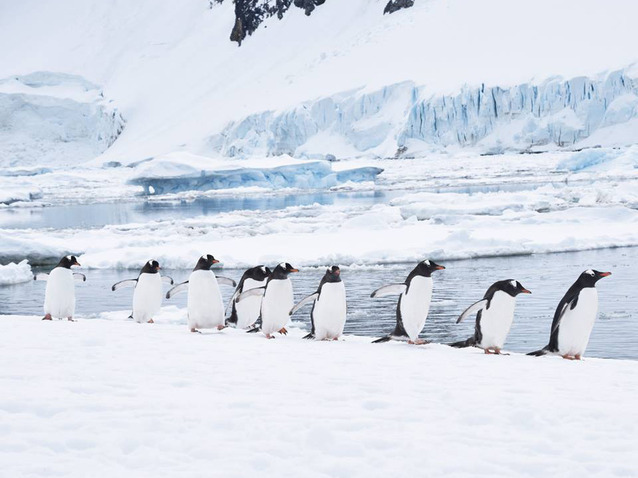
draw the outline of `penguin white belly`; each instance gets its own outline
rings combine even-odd
[[[192,272],[189,278],[187,306],[188,312],[188,324],[189,328],[213,328],[224,324],[224,309],[221,294],[217,280],[213,272],[209,270],[197,270]]]
[[[432,294],[433,283],[431,277],[416,276],[412,279],[407,290],[401,297],[400,309],[402,322],[405,330],[411,340],[416,340],[423,329],[429,310]]]
[[[50,273],[47,282],[45,293],[44,310],[45,314],[49,314],[55,318],[66,318],[73,317],[75,309],[75,287],[72,270],[62,267],[56,267]]]
[[[160,273],[142,273],[139,277],[134,291],[133,300],[133,317],[136,322],[141,323],[146,322],[154,317],[160,309],[162,300],[162,283]]]
[[[246,298],[235,304],[235,309],[237,316],[237,328],[244,329],[253,325],[259,317],[262,299],[260,296],[252,296]],[[259,281],[251,279],[245,279],[242,288],[242,292],[256,288],[263,287],[266,283],[266,279]]]
[[[480,345],[484,349],[491,347],[503,348],[505,342],[513,321],[515,305],[515,298],[504,292],[497,291],[492,298],[489,309],[483,310],[481,315],[480,326],[482,337]]]
[[[572,310],[568,308],[563,316],[559,325],[558,338],[558,347],[560,355],[584,355],[597,314],[598,308],[597,290],[593,287],[581,289],[576,307]]]
[[[313,312],[312,312],[315,330],[315,338],[319,340],[338,338],[343,332],[346,319],[346,297],[345,288],[343,282],[336,282],[334,283],[324,283],[319,297],[315,302]]]
[[[261,304],[262,330],[265,334],[269,335],[282,329],[287,323],[289,319],[289,313],[294,304],[293,290],[291,281],[287,279],[281,280],[272,280],[269,282]]]

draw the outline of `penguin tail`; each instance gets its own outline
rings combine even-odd
[[[462,348],[474,346],[476,345],[476,341],[475,337],[471,337],[465,340],[449,344],[449,346],[456,348]]]
[[[310,333],[305,336],[302,338],[308,340],[315,339],[315,335],[312,333]]]
[[[545,348],[535,351],[527,353],[526,355],[530,356],[534,356],[539,357],[537,356],[542,356],[546,355],[549,351],[546,346]]]
[[[392,336],[390,335],[374,340],[372,343],[384,343],[389,341],[392,340]]]

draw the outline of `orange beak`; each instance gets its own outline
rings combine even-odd
[[[600,273],[601,278],[602,277],[606,277],[612,275],[612,273],[610,272],[604,272]]]
[[[295,268],[294,268],[289,271],[291,272],[299,272],[299,270]]]
[[[444,270],[445,268],[445,267],[441,265],[437,265],[435,268],[435,270]]]
[[[527,289],[523,289],[522,288],[521,293],[531,294],[532,292]]]
[[[214,264],[221,262],[220,261],[215,259],[211,262]]]

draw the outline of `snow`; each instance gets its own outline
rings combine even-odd
[[[2,317],[0,334],[4,339],[0,360],[11,365],[0,377],[0,389],[12,391],[0,397],[0,418],[4,432],[0,438],[0,463],[8,476],[189,476],[370,477],[394,475],[415,476],[427,472],[428,476],[523,476],[530,475],[631,476],[638,472],[634,454],[638,363],[631,361],[589,359],[576,363],[552,357],[487,356],[477,349],[456,350],[442,345],[412,346],[396,343],[372,346],[370,338],[347,336],[340,342],[311,342],[300,339],[304,332],[293,328],[289,336],[270,340],[230,329],[202,335],[188,333],[183,311],[168,307],[156,325],[142,325],[123,320],[126,312],[103,314],[108,319],[42,322],[39,317]]]
[[[13,262],[5,265],[0,264],[0,286],[16,284],[33,280],[33,275],[31,271],[31,268],[26,259],[17,264]]]

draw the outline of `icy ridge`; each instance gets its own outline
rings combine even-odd
[[[555,78],[540,84],[524,83],[509,87],[492,86],[464,87],[456,94],[427,96],[427,89],[410,82],[397,83],[373,92],[354,90],[307,102],[281,112],[267,111],[252,115],[230,124],[220,133],[209,138],[211,148],[225,156],[281,155],[286,154],[297,157],[319,157],[330,154],[347,157],[365,154],[386,157],[423,148],[474,147],[485,153],[497,153],[505,151],[544,151],[575,146],[598,130],[624,124],[638,117],[638,81],[621,70],[599,78],[579,77],[566,80]],[[632,145],[638,141],[638,134],[630,133],[622,140]]]
[[[110,147],[124,128],[124,119],[116,107],[104,97],[99,87],[79,76],[52,72],[36,72],[28,75],[10,77],[0,80],[0,165],[4,167],[42,165],[40,164],[72,165],[95,157]]]

